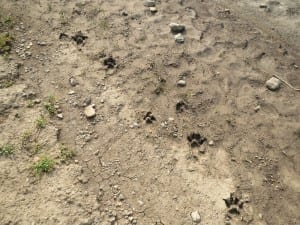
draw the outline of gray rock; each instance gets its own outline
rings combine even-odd
[[[71,86],[75,86],[78,85],[78,81],[73,77],[70,77],[69,80],[69,82]]]
[[[144,6],[147,7],[155,7],[156,3],[155,4],[155,0],[145,0],[144,2]]]
[[[182,87],[186,86],[186,81],[184,80],[179,80],[177,83],[178,86]]]
[[[274,91],[278,90],[279,88],[280,90],[281,81],[278,79],[274,77],[270,78],[266,83],[266,86],[269,90]]]
[[[181,33],[185,31],[185,26],[182,24],[174,23],[170,23],[170,26],[169,24],[172,33]]]
[[[195,211],[191,213],[191,216],[194,223],[199,224],[201,222],[201,218],[199,212],[197,211]]]
[[[184,43],[184,36],[180,33],[176,34],[174,37],[176,42],[179,43]]]
[[[85,108],[84,113],[87,118],[90,118],[95,117],[96,113],[95,109],[93,104],[91,105],[90,105],[86,107]]]

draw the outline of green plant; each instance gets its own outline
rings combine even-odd
[[[63,25],[67,25],[68,23],[68,19],[65,12],[63,11],[60,12],[60,18],[62,26]]]
[[[52,11],[52,7],[51,3],[48,3],[47,8],[48,6],[48,12],[51,12]]]
[[[5,55],[9,54],[10,50],[11,52],[12,43],[14,38],[8,33],[4,33],[0,34],[0,55]]]
[[[67,148],[66,146],[62,145],[60,149],[61,158],[63,162],[65,162],[71,159],[76,155],[74,151]]]
[[[27,132],[23,133],[21,141],[21,148],[27,150],[27,151],[31,149],[31,144],[33,136],[32,132],[30,131],[25,131]]]
[[[3,31],[5,27],[6,28],[12,29],[14,25],[14,21],[12,16],[8,15],[0,15],[0,26],[2,29]]]
[[[27,105],[28,108],[33,108],[34,106],[34,102],[31,100],[30,100]]]
[[[37,128],[40,129],[47,127],[46,126],[47,121],[43,115],[41,115],[40,118],[39,118],[35,121],[36,125]]]
[[[14,153],[15,147],[13,145],[9,144],[5,144],[1,146],[0,149],[0,156],[8,156]]]
[[[44,157],[40,159],[32,166],[33,171],[38,175],[43,174],[41,173],[46,173],[51,172],[54,168],[55,163],[54,160],[48,157]]]
[[[15,82],[16,81],[10,80],[5,80],[0,83],[0,88],[7,88],[12,86]]]
[[[41,151],[41,150],[43,146],[42,145],[38,143],[34,143],[33,146],[33,153],[35,154]]]
[[[109,24],[108,20],[106,19],[102,19],[99,24],[99,27],[103,30],[108,30],[110,25]]]
[[[46,110],[47,110],[50,115],[51,116],[55,115],[56,111],[55,104],[55,97],[53,96],[49,96],[47,101],[45,103],[44,101],[44,106]]]

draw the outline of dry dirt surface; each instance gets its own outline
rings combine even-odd
[[[300,225],[300,124],[299,91],[291,89],[283,82],[272,91],[265,84],[276,73],[296,88],[300,88],[299,69],[300,64],[299,45],[299,4],[295,1],[244,1],[190,0],[156,0],[154,8],[149,8],[153,1],[133,0],[0,0],[0,225],[7,225],[196,225]],[[170,22],[185,25],[174,27],[170,30]]]

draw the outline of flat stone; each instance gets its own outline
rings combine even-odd
[[[151,13],[156,13],[158,11],[156,7],[150,7],[149,9]]]
[[[61,113],[57,114],[57,118],[58,118],[62,120],[63,119],[63,115],[64,114]]]
[[[270,78],[266,83],[266,86],[269,90],[274,91],[278,90],[279,88],[280,90],[281,81],[278,79],[274,77]]]
[[[184,43],[184,39],[185,40],[183,35],[180,33],[176,34],[174,37],[176,42],[179,43]]]
[[[186,86],[186,81],[184,80],[179,80],[177,83],[178,86],[182,87]]]
[[[199,212],[197,211],[195,211],[191,213],[191,216],[194,223],[199,224],[201,222],[201,218]]]
[[[156,3],[155,5],[155,0],[145,0],[144,2],[144,6],[147,7],[155,7]]]
[[[91,105],[90,105],[86,107],[85,108],[84,113],[87,118],[91,118],[95,116],[96,114],[96,112],[93,104]]]
[[[170,25],[171,32],[176,33],[181,33],[185,31],[185,26],[182,24],[174,23],[170,23],[169,27]]]

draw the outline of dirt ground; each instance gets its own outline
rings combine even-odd
[[[7,32],[13,37],[10,53],[0,55],[0,225],[7,225],[190,225],[194,224],[209,225],[300,225],[300,109],[299,92],[290,88],[282,82],[279,91],[270,91],[264,83],[276,73],[296,88],[300,87],[299,71],[300,61],[300,4],[295,1],[253,1],[213,0],[156,0],[156,12],[145,6],[143,0],[0,0],[0,34]],[[185,24],[184,43],[176,43],[169,27],[170,23]],[[45,158],[49,160],[47,164],[39,165]],[[235,197],[229,199],[231,192]]]

